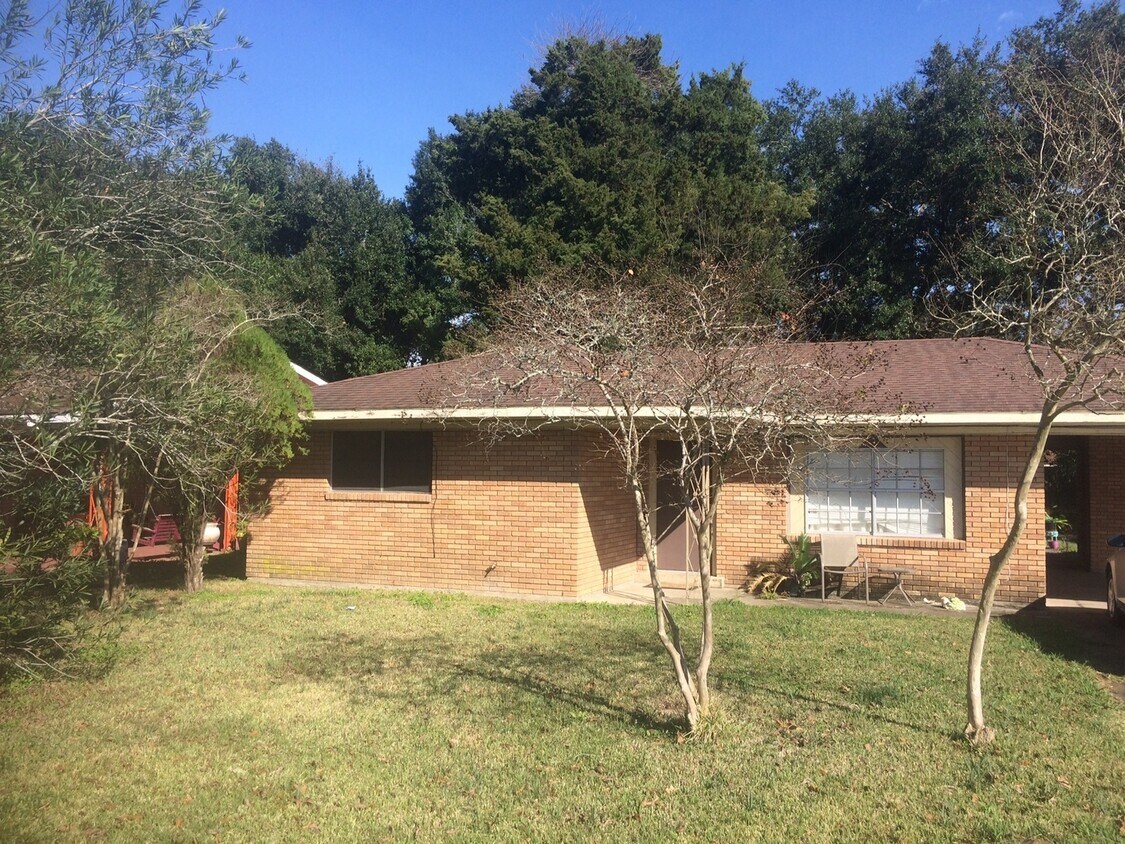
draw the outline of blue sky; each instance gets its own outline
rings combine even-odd
[[[280,141],[314,162],[332,158],[349,173],[362,161],[386,195],[400,197],[412,171],[412,157],[430,127],[447,132],[449,115],[505,104],[539,60],[540,48],[569,24],[595,19],[617,32],[662,34],[665,61],[678,61],[683,77],[743,61],[757,97],[767,99],[790,78],[830,93],[846,88],[867,96],[909,77],[937,39],[960,45],[979,33],[992,41],[1003,39],[1011,29],[1056,11],[1056,0],[752,0],[691,3],[654,0],[645,3],[610,0],[592,4],[539,0],[490,2],[347,0],[228,0],[228,19],[220,33],[226,44],[242,33],[254,46],[240,55],[248,80],[229,83],[209,96],[213,131]]]

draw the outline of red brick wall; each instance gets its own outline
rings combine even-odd
[[[474,432],[434,432],[434,482],[431,496],[332,491],[329,486],[330,433],[312,432],[307,455],[297,457],[271,487],[271,511],[252,522],[247,567],[250,577],[569,596],[578,594],[576,537],[582,508],[578,484],[583,442],[577,433],[559,432],[500,443],[488,448]]]
[[[270,513],[254,521],[248,555],[250,577],[508,592],[570,597],[594,593],[632,579],[639,567],[634,510],[618,462],[592,433],[556,431],[486,447],[473,432],[434,432],[434,482],[431,496],[332,493],[328,484],[330,434],[313,433],[308,454],[294,460],[272,487]],[[989,556],[1002,544],[1012,512],[1013,492],[1029,437],[976,435],[963,437],[964,539],[861,539],[863,555],[871,565],[908,566],[916,571],[905,579],[908,590],[926,595],[952,592],[970,600],[978,596]],[[729,482],[724,490],[717,527],[717,572],[730,585],[743,586],[751,564],[782,560],[786,551],[782,537],[789,532],[789,499],[785,484]],[[1042,527],[1044,508],[1041,472],[1030,497],[1029,527],[1000,587],[1000,600],[1029,603],[1046,593]],[[1091,483],[1111,487],[1097,472],[1125,458],[1125,438],[1105,438],[1105,452],[1091,451]],[[1104,501],[1102,518],[1092,512],[1092,531],[1114,532],[1116,513],[1125,514],[1125,491],[1117,491],[1118,499],[1094,496],[1094,502]],[[876,577],[872,586],[877,597],[890,583]]]
[[[577,552],[578,595],[609,591],[616,585],[633,583],[637,567],[637,533],[636,511],[631,492],[627,489],[620,459],[602,434],[589,433],[584,436],[584,452],[580,472],[581,509],[578,514]]]
[[[900,566],[915,569],[915,573],[905,578],[906,589],[923,595],[954,594],[971,600],[979,596],[990,555],[1000,547],[1006,537],[1014,503],[1014,491],[1031,438],[1022,436],[972,436],[963,437],[964,539],[937,539],[861,538],[861,555],[872,566]],[[727,485],[717,533],[718,571],[730,585],[743,586],[753,564],[782,560],[787,550],[781,537],[788,532],[788,497],[784,484],[742,484],[735,482]],[[1046,593],[1043,533],[1044,498],[1041,470],[1030,495],[1028,525],[1015,555],[1003,574],[998,600],[1029,604]],[[893,581],[887,577],[872,574],[873,596],[880,597]],[[855,595],[856,579],[849,578],[847,584]]]
[[[1089,510],[1089,532],[1090,566],[1092,571],[1103,572],[1108,557],[1107,538],[1125,532],[1125,489],[1120,482],[1121,469],[1125,462],[1125,437],[1089,437],[1088,444]]]

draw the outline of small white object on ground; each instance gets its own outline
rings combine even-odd
[[[356,605],[349,605],[344,608],[348,611],[355,611],[356,609]]]

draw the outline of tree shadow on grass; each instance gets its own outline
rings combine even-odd
[[[1037,608],[1023,611],[1000,618],[1002,624],[1034,641],[1043,652],[1086,665],[1103,674],[1125,677],[1125,628],[1112,624],[1104,610],[1060,608],[1042,609]]]
[[[630,726],[673,735],[684,729],[683,719],[671,713],[630,706],[601,690],[636,687],[640,679],[633,668],[624,666],[626,656],[636,656],[619,638],[615,643],[616,657],[606,653],[604,646],[577,644],[569,651],[525,645],[493,644],[475,651],[459,644],[457,654],[452,640],[440,635],[414,635],[409,638],[380,640],[373,636],[338,633],[323,633],[306,639],[280,658],[280,674],[286,676],[339,685],[357,705],[382,700],[407,706],[419,713],[446,711],[477,696],[466,683],[484,684],[484,688],[504,688],[549,702],[560,703],[586,715],[608,718]],[[526,712],[518,696],[489,694],[490,705],[509,711],[498,714],[518,716]],[[664,669],[659,663],[653,662],[654,669]]]
[[[890,716],[880,709],[885,702],[898,702],[901,696],[885,684],[857,685],[856,694],[864,703],[843,699],[834,699],[824,695],[819,696],[809,693],[802,693],[758,683],[735,682],[728,686],[742,690],[763,693],[784,700],[795,700],[818,707],[826,708],[848,713],[870,720],[906,728],[923,734],[940,735],[949,735],[949,727],[916,722]]]
[[[519,690],[548,700],[559,701],[587,714],[609,718],[646,730],[674,735],[685,730],[684,718],[626,706],[615,702],[606,695],[596,693],[589,683],[580,689],[554,681],[546,675],[559,667],[560,659],[566,658],[557,652],[537,654],[531,659],[525,651],[517,666],[509,669],[483,665],[478,662],[456,666],[459,676],[473,678]],[[541,664],[538,670],[530,667],[537,663]],[[668,682],[673,682],[670,676]]]

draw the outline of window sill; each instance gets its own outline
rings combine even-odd
[[[875,536],[859,534],[857,538],[857,544],[861,547],[906,548],[948,550],[965,550],[967,546],[966,540],[939,537],[909,536]],[[812,534],[811,539],[815,542],[820,542],[820,534]]]
[[[388,492],[369,490],[331,490],[324,493],[325,501],[343,501],[388,503],[425,505],[431,503],[432,493]]]
[[[964,550],[967,546],[965,540],[936,537],[870,536],[866,537],[860,536],[858,542],[859,546],[878,547],[938,549],[949,550]]]

